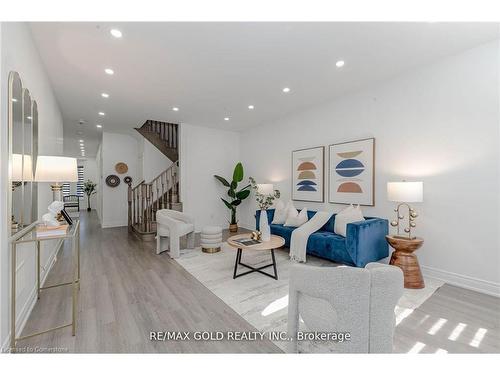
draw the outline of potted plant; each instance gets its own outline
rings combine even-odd
[[[267,213],[267,209],[271,207],[275,199],[280,198],[280,190],[272,190],[272,192],[266,193],[261,192],[258,185],[253,177],[249,177],[249,181],[252,187],[255,191],[255,198],[258,206],[261,211],[259,218],[259,227],[262,237],[263,241],[270,241],[270,229],[268,221]]]
[[[86,195],[87,195],[88,201],[88,206],[87,211],[91,211],[90,200],[91,195],[95,194],[96,192],[96,187],[98,185],[89,179],[84,183],[83,188],[83,190]]]
[[[241,162],[238,162],[234,168],[233,175],[231,183],[221,176],[215,175],[214,176],[223,186],[229,188],[226,194],[230,197],[229,201],[221,197],[221,199],[229,210],[231,211],[231,216],[229,228],[229,232],[237,232],[238,228],[236,214],[237,206],[239,206],[243,200],[247,198],[250,194],[250,185],[248,185],[238,191],[238,185],[243,179],[244,175],[244,171]]]

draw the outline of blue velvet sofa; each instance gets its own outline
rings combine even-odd
[[[366,220],[358,222],[347,224],[347,236],[345,237],[334,233],[334,224],[336,214],[332,214],[332,216],[326,224],[318,231],[310,235],[307,244],[307,253],[319,257],[352,266],[360,267],[364,267],[367,263],[377,261],[389,256],[389,248],[385,238],[388,233],[388,220],[379,218],[369,217],[365,217]],[[285,238],[285,246],[289,248],[292,233],[295,227],[286,227],[282,224],[270,224],[271,233]],[[274,209],[267,210],[268,222],[272,223],[274,215]],[[256,228],[259,230],[260,211],[256,211]],[[316,211],[307,211],[309,219],[315,215]]]

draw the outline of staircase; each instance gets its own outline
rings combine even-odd
[[[154,240],[156,233],[156,212],[161,209],[171,209],[182,211],[182,204],[179,200],[179,169],[178,136],[178,125],[169,123],[151,120],[147,120],[140,128],[134,128],[174,163],[150,182],[143,181],[133,188],[130,183],[128,189],[128,224],[129,230],[135,233],[143,240]]]
[[[133,188],[129,183],[128,194],[128,222],[129,230],[133,231],[143,240],[153,240],[156,234],[156,212],[161,209],[172,209],[182,211],[182,203],[179,202],[179,164],[176,162],[149,183],[143,181]]]
[[[179,158],[178,149],[178,124],[169,123],[158,121],[148,120],[139,128],[134,128],[173,162],[177,162]]]

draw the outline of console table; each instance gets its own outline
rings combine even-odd
[[[80,221],[75,219],[64,235],[52,236],[38,237],[36,233],[36,226],[39,222],[34,223],[15,234],[10,240],[11,248],[11,330],[10,347],[12,352],[15,352],[17,341],[29,338],[53,331],[71,326],[72,328],[72,335],[75,336],[76,332],[77,304],[77,292],[80,287],[80,249],[79,245],[80,229]],[[72,290],[72,316],[71,323],[67,323],[42,331],[23,336],[16,336],[16,279],[17,257],[17,247],[21,244],[26,244],[34,242],[36,251],[36,263],[37,299],[40,299],[40,291],[56,287],[71,286]],[[50,240],[70,240],[72,244],[73,266],[72,279],[68,281],[46,286],[40,286],[40,258],[41,242]]]

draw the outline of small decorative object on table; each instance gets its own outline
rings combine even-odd
[[[96,192],[96,187],[98,185],[89,179],[84,183],[83,188],[83,190],[86,195],[87,195],[88,201],[88,206],[87,211],[91,211],[90,199],[91,195],[95,194]]]
[[[42,221],[44,225],[54,227],[59,226],[60,224],[58,220],[58,215],[59,217],[60,213],[64,208],[64,203],[60,201],[54,201],[48,206],[48,210],[49,212],[43,215],[42,216]]]
[[[250,185],[245,186],[241,190],[237,191],[238,184],[243,180],[244,174],[244,169],[240,161],[235,167],[233,173],[232,182],[230,183],[224,178],[215,174],[214,177],[225,187],[230,189],[227,190],[227,194],[230,198],[230,202],[222,197],[221,199],[229,210],[231,211],[231,218],[229,227],[229,231],[233,233],[238,231],[238,227],[237,223],[236,214],[237,207],[240,205],[243,200],[247,198],[250,194]]]
[[[128,176],[127,176],[125,177],[124,178],[124,182],[129,185],[132,183],[132,177]]]
[[[260,231],[253,231],[251,234],[251,239],[259,241],[262,239],[262,235]]]
[[[258,205],[261,210],[259,220],[259,227],[262,241],[269,241],[271,236],[269,222],[268,224],[267,210],[272,206],[274,199],[279,198],[280,194],[279,190],[274,190],[272,184],[256,184],[254,177],[249,177],[249,181],[252,187],[255,191],[256,201]]]

